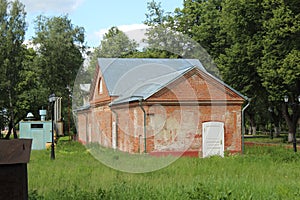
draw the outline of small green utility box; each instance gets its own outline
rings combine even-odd
[[[20,137],[21,138],[25,138],[32,139],[32,148],[33,150],[37,150],[46,149],[46,143],[51,143],[52,141],[52,122],[50,121],[22,121],[19,123]]]

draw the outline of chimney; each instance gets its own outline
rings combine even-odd
[[[39,113],[41,117],[41,121],[45,121],[46,116],[47,112],[47,110],[39,110]]]

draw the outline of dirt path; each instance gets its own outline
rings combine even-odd
[[[260,142],[245,142],[245,144],[244,142],[245,146],[281,146],[287,148],[293,148],[293,145],[291,144],[274,143],[270,143],[264,142],[266,143]],[[300,144],[297,144],[297,149],[300,150]]]

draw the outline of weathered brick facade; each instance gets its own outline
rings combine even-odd
[[[79,140],[84,143],[98,143],[106,147],[116,148],[122,151],[133,153],[139,153],[144,152],[156,155],[167,153],[197,156],[202,156],[202,124],[205,122],[220,122],[224,123],[224,150],[232,153],[241,152],[241,107],[244,101],[243,97],[225,84],[197,68],[193,68],[175,80],[169,83],[148,98],[129,102],[123,102],[119,104],[111,104],[116,97],[110,95],[100,69],[97,73],[91,93],[90,108],[78,112],[78,128]]]

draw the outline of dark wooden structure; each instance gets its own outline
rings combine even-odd
[[[32,139],[15,139],[11,140],[0,140],[0,186],[1,190],[0,195],[0,200],[24,200],[28,199],[28,190],[27,167],[27,163],[29,162],[32,142]]]

